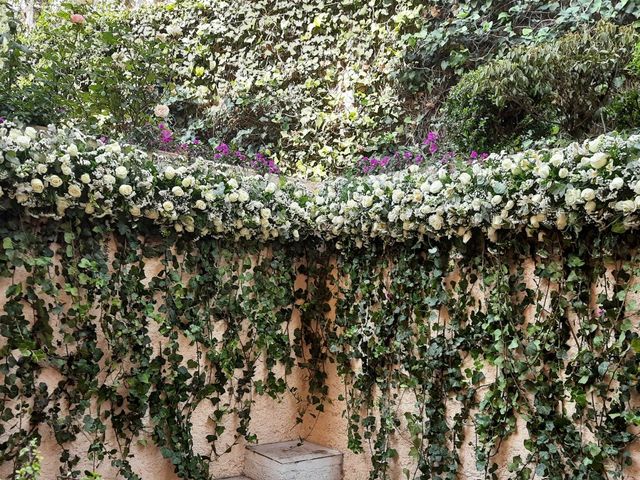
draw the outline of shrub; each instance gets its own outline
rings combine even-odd
[[[452,139],[460,145],[473,145],[477,148],[488,149],[518,144],[527,139],[538,139],[548,135],[566,135],[574,137],[594,129],[602,120],[601,109],[609,103],[613,94],[622,91],[632,77],[625,69],[631,57],[637,35],[633,27],[601,23],[595,29],[569,34],[557,41],[530,48],[519,48],[502,58],[491,62],[463,76],[458,84],[451,90],[443,110],[443,121]]]

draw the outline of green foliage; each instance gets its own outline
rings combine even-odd
[[[626,69],[638,36],[634,28],[602,23],[596,29],[567,35],[555,42],[533,47],[517,49],[465,75],[451,91],[445,104],[443,121],[453,141],[461,145],[473,145],[482,150],[519,145],[525,140],[541,138],[560,134],[572,137],[603,128],[608,131],[620,125],[602,125],[601,109],[607,105],[613,95],[622,91],[628,81],[638,81],[633,76],[630,80]],[[624,119],[620,116],[621,126],[625,126]]]
[[[150,108],[158,101],[160,72],[166,71],[162,54],[163,46],[162,42],[138,42],[133,34],[128,11],[114,10],[107,5],[99,4],[95,7],[70,5],[59,10],[46,11],[39,17],[37,28],[25,38],[27,53],[21,65],[22,71],[17,78],[9,82],[5,91],[9,98],[0,100],[0,113],[39,124],[64,121],[85,125],[87,131],[115,136],[139,129],[151,120]],[[91,14],[89,23],[75,24],[69,20],[73,13]]]
[[[390,479],[397,454],[390,442],[399,432],[411,439],[415,469],[405,472],[410,479],[456,479],[460,474],[460,450],[472,441],[478,468],[489,479],[497,478],[496,453],[517,429],[526,428],[526,452],[509,459],[510,478],[589,479],[622,478],[640,417],[636,390],[640,337],[631,321],[638,313],[637,296],[640,259],[632,254],[638,245],[633,236],[613,236],[586,229],[579,244],[553,234],[537,243],[517,234],[502,244],[447,242],[374,245],[368,248],[307,248],[299,244],[251,245],[174,236],[160,237],[143,226],[105,225],[74,214],[61,222],[34,222],[4,211],[0,228],[0,276],[6,286],[0,320],[3,406],[1,460],[35,467],[32,438],[37,429],[50,430],[61,448],[61,474],[67,478],[99,478],[79,471],[74,441],[80,437],[89,441],[88,457],[95,468],[108,461],[127,479],[139,479],[130,465],[133,440],[155,443],[180,479],[209,479],[209,465],[241,439],[258,441],[251,429],[251,407],[257,395],[295,395],[310,415],[320,415],[327,400],[326,367],[334,361],[343,380],[350,450],[372,453],[371,479]],[[191,416],[201,403],[214,408],[206,427],[210,452],[195,454]],[[287,377],[296,366],[307,371],[310,389],[306,398],[288,384]],[[62,380],[51,388],[37,380],[43,367],[56,370]],[[231,443],[222,442],[227,418],[234,415],[237,427]],[[145,267],[152,260],[162,265],[149,279]],[[292,328],[292,312],[300,311],[301,328]],[[294,291],[295,278],[303,274],[307,281]],[[161,334],[161,345],[151,343],[152,331]],[[258,361],[265,365],[265,374],[257,374]],[[416,399],[408,410],[406,398]]]
[[[471,0],[463,2],[453,2],[446,0],[436,0],[429,3],[421,14],[425,20],[416,32],[407,34],[404,38],[408,45],[406,60],[409,66],[402,72],[402,81],[416,91],[429,91],[437,99],[455,82],[457,77],[518,46],[529,46],[552,41],[565,33],[580,30],[601,20],[625,24],[640,19],[640,5],[632,0],[563,0],[550,2],[543,0]],[[430,98],[431,107],[435,108],[438,102]]]
[[[17,462],[18,467],[14,476],[14,480],[38,480],[40,477],[42,456],[37,451],[39,441],[33,437],[25,447],[21,449],[18,455]]]

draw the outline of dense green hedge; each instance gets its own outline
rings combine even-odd
[[[638,37],[634,26],[618,27],[612,24],[601,23],[594,29],[564,36],[560,40],[535,47],[521,48],[508,53],[505,57],[488,63],[464,75],[460,81],[451,91],[446,101],[443,115],[444,124],[452,139],[460,145],[476,145],[479,149],[490,151],[497,148],[519,146],[526,140],[538,140],[560,134],[570,137],[578,137],[594,130],[613,130],[620,127],[633,127],[633,110],[626,112],[622,106],[610,108],[606,120],[602,111],[614,100],[614,104],[621,102],[620,96],[630,89],[635,93],[640,85],[640,77],[626,69],[631,59]],[[624,103],[629,110],[633,97],[625,98]]]

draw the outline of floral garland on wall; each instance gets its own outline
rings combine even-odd
[[[476,229],[495,242],[504,233],[525,231],[530,235],[554,228],[575,235],[587,224],[619,233],[637,228],[640,221],[640,134],[625,138],[611,134],[559,150],[527,151],[513,155],[495,154],[469,162],[423,167],[415,165],[395,173],[352,178],[338,177],[314,186],[292,178],[262,176],[231,168],[222,168],[199,158],[187,166],[164,165],[153,156],[128,145],[86,136],[74,129],[50,127],[45,133],[5,121],[0,126],[0,196],[16,202],[32,216],[63,218],[67,209],[81,209],[92,218],[126,217],[135,222],[149,220],[164,229],[236,239],[293,240],[311,236],[327,239],[346,239],[363,245],[374,239],[404,241],[422,238],[459,238],[466,243]]]
[[[141,438],[156,445],[181,479],[206,480],[219,457],[241,441],[258,442],[250,424],[254,393],[279,398],[290,392],[300,401],[299,422],[307,414],[320,415],[332,393],[327,385],[327,362],[335,362],[343,381],[349,449],[372,456],[370,479],[390,479],[397,456],[392,440],[398,430],[411,441],[414,469],[403,472],[408,479],[457,479],[462,473],[461,449],[471,441],[477,470],[487,478],[498,478],[498,454],[504,441],[519,428],[516,417],[526,425],[525,452],[506,459],[509,479],[623,479],[640,414],[636,392],[640,339],[631,319],[637,316],[640,267],[635,236],[620,234],[637,228],[640,191],[639,136],[605,136],[560,150],[472,156],[471,160],[410,167],[392,174],[330,179],[318,185],[284,177],[262,176],[200,160],[184,166],[107,139],[87,136],[71,128],[39,130],[3,120],[0,126],[0,278],[8,284],[0,317],[2,391],[5,407],[0,424],[0,462],[14,461],[16,476],[32,469],[41,428],[49,429],[60,446],[60,477],[97,480],[99,467],[107,461],[123,478],[147,480],[131,461],[133,442]],[[206,436],[211,451],[195,454],[192,414],[203,401],[214,409]],[[306,397],[287,382],[294,367],[302,369],[310,384]],[[93,469],[83,475],[76,439],[91,440],[86,457]],[[62,380],[51,388],[38,380],[43,367],[54,368]],[[398,416],[403,391],[414,394],[415,408]],[[196,358],[185,359],[180,346],[185,337],[196,350]],[[162,268],[149,279],[144,267],[148,258],[158,261]],[[149,331],[162,334],[162,349],[155,352]],[[226,432],[228,416],[235,416],[237,430]],[[259,360],[267,365],[263,376],[254,376]],[[293,328],[292,312],[300,314],[301,327]],[[487,380],[487,365],[495,372],[495,380]],[[299,274],[307,278],[304,286],[295,285]]]

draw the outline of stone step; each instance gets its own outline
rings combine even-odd
[[[250,446],[246,448],[245,465],[244,474],[254,480],[341,480],[343,456],[341,452],[309,442],[301,441],[290,441]]]
[[[251,480],[251,479],[245,476],[236,476],[232,477],[227,477],[223,479],[219,479],[222,480]]]

